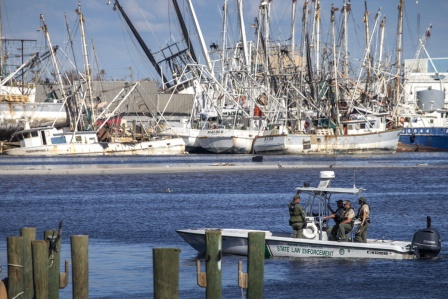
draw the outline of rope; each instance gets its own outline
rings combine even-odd
[[[49,258],[50,263],[49,264],[48,268],[51,268],[53,266],[54,262],[54,253],[51,253],[50,257]]]
[[[15,299],[24,294],[24,291],[21,292],[17,294],[17,295],[12,298],[13,299]]]
[[[24,266],[23,265],[13,264],[8,264],[8,266],[10,266],[24,268]]]

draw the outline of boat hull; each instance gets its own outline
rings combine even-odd
[[[403,242],[398,242],[383,244],[385,243],[380,244],[381,240],[376,240],[378,244],[374,243],[375,240],[368,240],[368,243],[345,242],[325,241],[318,242],[309,240],[295,239],[288,241],[275,238],[277,239],[266,239],[266,244],[272,257],[292,257],[296,258],[307,257],[319,257],[342,258],[368,258],[391,259],[410,259],[414,258],[414,254],[410,251],[405,249],[409,243]]]
[[[253,147],[254,152],[260,154],[356,154],[379,153],[393,153],[397,150],[398,140],[400,136],[401,129],[395,129],[381,132],[356,135],[326,135],[304,134],[273,135],[261,136],[256,136]]]
[[[326,241],[313,239],[303,239],[291,238],[289,234],[285,233],[274,233],[267,231],[257,231],[265,233],[265,253],[266,257],[282,257],[303,258],[307,257],[346,258],[365,258],[388,259],[410,259],[414,258],[414,254],[410,249],[410,242],[385,240],[368,240],[368,243],[345,242]],[[222,249],[223,253],[247,256],[248,252],[248,232],[258,232],[254,230],[230,229],[220,229],[222,236]],[[193,229],[189,230],[177,230],[178,234],[190,245],[200,253],[204,253],[206,249],[205,238],[205,231],[209,229]]]
[[[6,151],[4,154],[16,156],[65,156],[74,155],[97,156],[109,155],[113,156],[130,155],[179,155],[185,153],[185,144],[182,138],[174,138],[168,139],[153,140],[135,143],[101,142],[91,144],[73,143],[61,144],[45,145],[30,147],[13,148]]]
[[[182,138],[184,140],[185,146],[185,150],[190,153],[197,153],[204,152],[204,151],[200,146],[198,139],[198,135],[200,131],[199,129],[195,129],[182,127],[172,127],[168,128],[164,131],[158,134],[161,136],[168,136],[173,138],[178,137]]]
[[[403,128],[403,129],[400,135],[397,151],[404,152],[418,151],[423,152],[448,151],[448,128],[444,127],[434,127],[430,128],[426,127],[417,127],[413,128]]]
[[[252,152],[252,148],[254,139],[258,134],[258,131],[250,130],[218,129],[211,129],[203,130],[199,133],[198,138],[199,143],[202,148],[207,151],[212,153],[239,154],[248,154]]]
[[[0,102],[0,138],[10,138],[13,133],[24,129],[26,121],[31,128],[48,126],[52,126],[54,122],[54,127],[60,128],[68,125],[67,117],[65,109],[62,103],[32,102]]]

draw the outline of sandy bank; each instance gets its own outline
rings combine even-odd
[[[184,164],[162,165],[124,165],[118,164],[96,165],[67,165],[47,166],[43,165],[23,166],[2,166],[0,169],[0,175],[86,175],[105,174],[109,175],[118,174],[172,173],[195,172],[232,171],[245,171],[250,170],[254,171],[271,170],[279,170],[277,171],[296,169],[328,169],[328,170],[340,168],[369,168],[424,167],[447,167],[444,165],[433,165],[421,164],[405,166],[401,165],[380,164],[364,165],[334,165],[316,164],[312,165],[308,164],[283,165],[259,163],[218,163],[214,164]]]
[[[118,165],[114,164],[108,165],[94,165],[42,166],[16,166],[0,167],[0,175],[80,175],[84,174],[88,175],[97,174],[106,174],[111,175],[115,174],[154,173],[178,173],[185,172],[232,171],[279,169],[278,165],[235,164],[220,163],[207,165],[202,164],[180,165]],[[294,168],[285,166],[284,168]]]

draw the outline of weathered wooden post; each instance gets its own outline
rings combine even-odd
[[[124,137],[126,136],[125,131],[126,133],[126,122],[123,122],[121,128],[122,126],[122,130],[121,135],[120,137]]]
[[[264,280],[264,269],[265,247],[265,232],[249,232],[248,235],[249,242],[248,255],[248,280],[247,299],[256,299],[263,298]]]
[[[8,271],[8,286],[7,291],[9,299],[18,298],[24,293],[23,288],[23,278],[24,274],[23,259],[23,252],[24,248],[23,243],[23,237],[7,237],[7,249]]]
[[[154,281],[154,299],[166,299],[178,298],[179,282],[180,249],[174,248],[153,248],[153,268],[154,273],[153,277]]]
[[[24,268],[23,285],[24,293],[21,298],[26,299],[30,299],[34,298],[33,275],[33,271],[32,248],[32,241],[36,240],[36,228],[20,228],[20,236],[23,237],[24,250],[23,263]]]
[[[132,139],[135,140],[136,138],[136,120],[133,120],[132,123]]]
[[[57,239],[57,232],[53,230],[48,230],[44,232],[44,238],[47,242],[47,256],[49,260],[47,266],[49,267],[48,272],[48,295],[50,299],[59,299],[59,286],[60,278],[59,280],[60,272],[60,259],[61,243],[61,239]],[[53,250],[50,249],[51,246],[54,246]],[[54,245],[50,243],[55,242]]]
[[[217,230],[206,230],[205,234],[206,240],[206,298],[211,299],[217,299],[222,298],[222,236],[221,231]]]
[[[88,236],[84,235],[74,235],[70,237],[71,243],[72,270],[73,299],[88,299]]]
[[[49,274],[48,262],[48,249],[47,242],[43,240],[36,240],[31,242],[32,248],[32,260],[34,280],[34,294],[36,299],[45,299],[49,298],[49,282],[48,278]]]

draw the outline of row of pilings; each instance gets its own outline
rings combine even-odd
[[[8,276],[1,283],[0,299],[48,299],[59,299],[59,290],[65,288],[68,284],[69,274],[68,270],[69,262],[65,260],[65,271],[60,273],[61,262],[60,258],[61,246],[61,223],[59,231],[49,230],[44,232],[44,239],[40,240],[36,240],[36,228],[20,228],[20,236],[12,236],[7,238],[7,248]],[[74,235],[70,237],[71,248],[72,276],[73,298],[88,298],[88,236],[82,235]]]
[[[44,231],[44,240],[36,240],[36,228],[21,228],[19,236],[7,237],[8,277],[1,282],[0,289],[0,299],[32,298],[41,299],[59,299],[59,290],[67,287],[69,277],[68,266],[69,262],[65,260],[65,272],[60,272],[61,235],[53,230]],[[173,298],[179,298],[180,248],[153,248],[153,260],[154,298],[160,299]],[[206,299],[217,299],[222,298],[222,236],[220,230],[206,230],[205,235],[206,248],[205,257],[205,272],[201,272],[201,261],[197,259],[197,282],[200,287],[206,288]],[[239,287],[246,290],[246,299],[263,298],[264,275],[265,234],[261,232],[249,232],[248,239],[247,273],[242,272],[242,261],[239,262],[238,273],[238,283]],[[84,235],[70,235],[72,274],[72,299],[87,299],[89,286],[88,255],[88,236]]]

